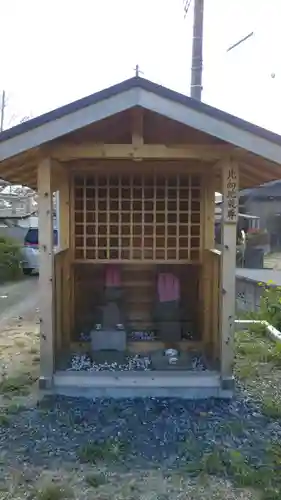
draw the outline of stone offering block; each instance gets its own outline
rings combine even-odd
[[[157,306],[157,313],[156,313],[158,325],[158,330],[160,339],[165,342],[177,342],[181,340],[181,333],[180,314],[179,303],[176,301],[169,301],[171,302],[158,303]]]
[[[92,351],[99,351],[103,350],[116,351],[126,351],[126,334],[125,330],[109,329],[104,329],[102,330],[93,330],[91,333],[91,341]]]
[[[105,302],[118,302],[121,300],[122,296],[122,288],[120,287],[106,287],[104,293]]]
[[[115,302],[110,302],[103,307],[102,320],[102,328],[105,330],[115,330],[117,325],[121,323],[121,317],[120,310],[118,306]]]
[[[158,324],[159,332],[159,336],[162,342],[169,343],[169,342],[173,343],[178,342],[181,340],[181,327],[179,322],[177,321],[160,321]]]

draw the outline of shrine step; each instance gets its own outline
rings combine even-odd
[[[74,397],[105,398],[144,398],[148,397],[194,399],[221,398],[230,399],[233,395],[233,391],[222,390],[221,385],[220,373],[211,371],[199,372],[184,371],[180,372],[168,372],[159,371],[147,372],[114,372],[116,373],[97,372],[93,373],[68,371],[69,372],[56,372],[53,379],[53,386],[52,393]]]

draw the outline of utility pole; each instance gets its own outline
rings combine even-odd
[[[194,10],[193,31],[192,54],[191,81],[190,93],[191,97],[197,100],[201,101],[202,89],[203,56],[203,30],[204,8],[204,0],[194,0]]]
[[[3,90],[2,93],[1,103],[0,114],[0,132],[2,132],[4,128],[4,117],[6,102],[6,97],[5,90]]]

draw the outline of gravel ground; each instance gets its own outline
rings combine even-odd
[[[29,409],[14,416],[11,426],[0,428],[0,449],[6,450],[5,459],[15,462],[16,458],[37,466],[48,465],[55,459],[71,461],[75,462],[82,446],[86,446],[91,442],[106,443],[110,441],[120,443],[126,447],[126,453],[121,462],[126,466],[149,467],[178,467],[184,465],[186,461],[194,459],[195,445],[198,456],[211,452],[218,446],[225,450],[240,450],[254,466],[260,464],[264,461],[265,442],[277,441],[281,439],[281,425],[262,415],[260,409],[253,402],[241,397],[231,403],[216,400],[189,402],[176,399],[164,400],[151,399],[143,400],[105,400],[91,401],[83,399],[60,398],[45,400],[43,408]]]
[[[177,399],[101,400],[92,401],[81,398],[46,398],[37,404],[26,404],[24,396],[18,401],[16,387],[2,387],[2,401],[0,411],[0,500],[7,500],[58,500],[70,497],[81,500],[134,500],[281,500],[281,478],[272,485],[272,470],[279,479],[281,459],[281,355],[268,340],[255,338],[244,333],[237,345],[236,373],[239,378],[236,397],[232,402],[214,400],[200,401],[185,401]],[[37,370],[38,354],[38,324],[31,328],[31,313],[27,312],[27,318],[13,319],[12,323],[0,332],[3,358],[8,351],[11,366]],[[260,481],[266,471],[266,485]],[[12,343],[13,335],[17,339],[16,349]],[[12,384],[21,382],[21,377]],[[259,490],[265,491],[263,497]]]

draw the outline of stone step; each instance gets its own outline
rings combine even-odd
[[[53,393],[75,397],[80,396],[94,398],[132,398],[149,397],[195,399],[204,399],[212,397],[229,398],[233,395],[231,391],[223,391],[221,388],[220,372],[207,371],[203,372],[189,371],[176,372],[154,371],[132,372],[117,372],[113,373],[99,372],[79,372],[69,371],[55,373],[53,381]]]

